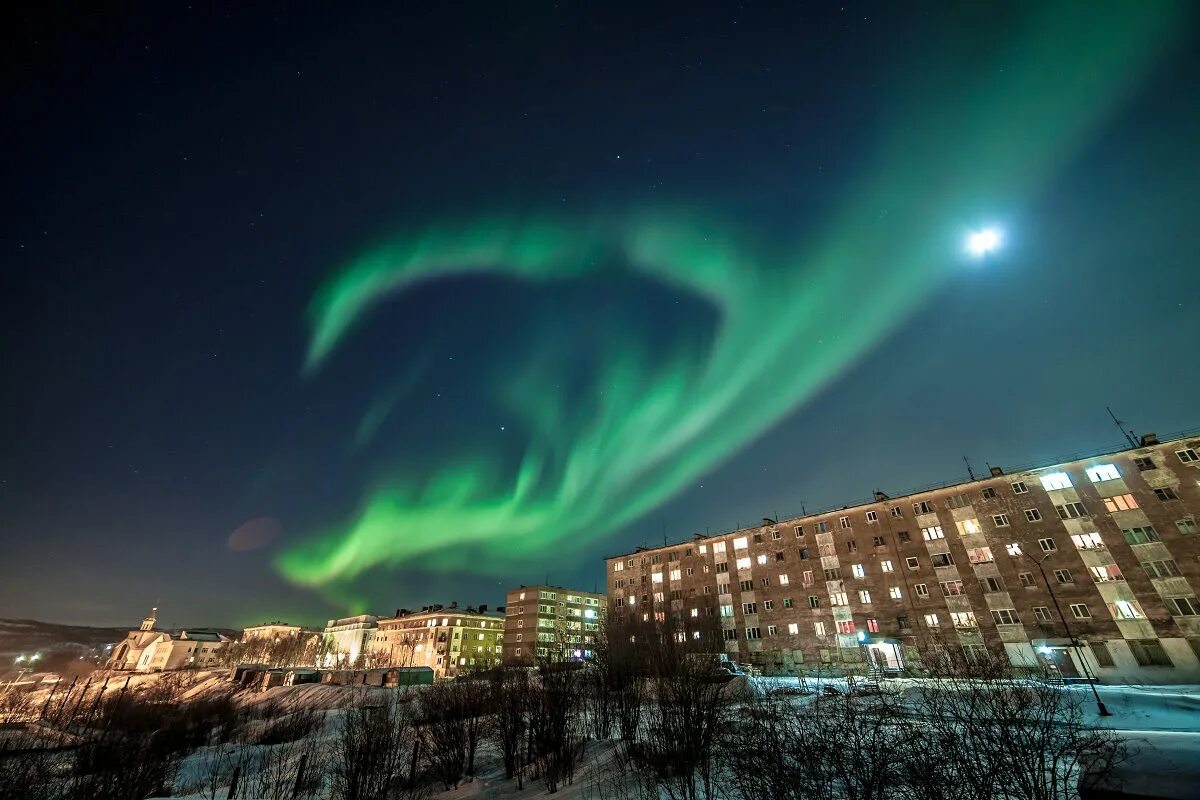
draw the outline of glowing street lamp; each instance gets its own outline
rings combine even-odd
[[[966,237],[965,248],[968,254],[974,258],[981,259],[997,251],[1002,244],[1003,239],[1001,231],[994,227],[989,227],[973,231]]]

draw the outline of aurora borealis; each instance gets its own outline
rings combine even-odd
[[[87,14],[33,6],[14,21],[1,86],[12,123],[1,133],[9,160],[5,252],[5,400],[0,477],[0,616],[127,625],[158,605],[164,624],[230,626],[286,617],[312,625],[343,614],[447,602],[498,604],[509,585],[546,581],[587,589],[601,582],[601,557],[645,544],[891,493],[985,469],[1120,443],[1105,406],[1142,432],[1194,428],[1200,361],[1185,357],[1200,336],[1200,247],[1192,229],[1200,206],[1199,12],[1186,2],[904,4],[872,2],[829,4],[582,4],[177,8],[168,4]],[[978,260],[963,250],[966,234],[991,226],[1003,230],[1003,246]]]
[[[530,369],[518,369],[485,389],[491,400],[508,404],[527,442],[517,469],[503,475],[502,458],[482,442],[464,463],[427,464],[398,476],[380,475],[354,521],[284,554],[278,563],[286,576],[310,586],[349,580],[379,565],[508,573],[555,553],[569,558],[653,510],[766,430],[846,370],[943,283],[948,270],[960,269],[953,221],[985,200],[1002,208],[1019,208],[1139,80],[1178,22],[1169,5],[1080,28],[1078,13],[1048,10],[1005,52],[949,87],[904,89],[904,97],[939,90],[938,102],[909,112],[902,127],[882,140],[878,154],[843,207],[814,239],[761,251],[715,218],[652,209],[609,214],[498,216],[451,221],[395,237],[356,258],[322,286],[311,307],[312,334],[305,369],[314,376],[379,305],[423,282],[486,273],[533,284],[573,280],[600,268],[628,270],[712,306],[716,325],[709,348],[670,353],[665,362],[649,365],[619,328],[613,329],[583,401],[557,390],[554,375],[537,369],[542,353],[527,353]]]

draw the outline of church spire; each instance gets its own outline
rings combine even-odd
[[[140,630],[147,631],[153,630],[156,623],[157,607],[153,607],[148,616],[143,619],[141,623]]]

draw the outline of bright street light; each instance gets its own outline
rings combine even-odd
[[[968,254],[975,258],[982,258],[997,251],[1002,243],[1002,233],[998,228],[988,227],[979,230],[973,231],[967,236],[965,247]]]

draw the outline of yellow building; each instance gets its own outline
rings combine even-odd
[[[415,612],[400,608],[395,617],[378,619],[378,628],[368,645],[368,661],[370,666],[429,666],[439,679],[493,667],[501,662],[504,633],[504,620],[501,615],[487,612],[486,606],[459,610],[453,603],[449,609],[434,605]]]

